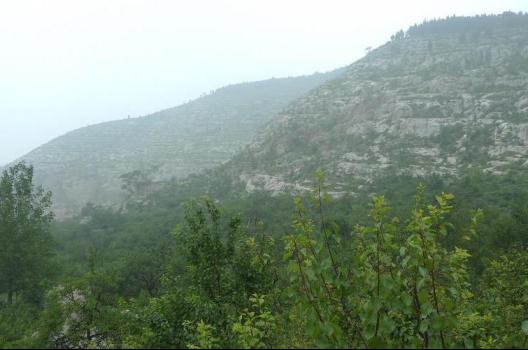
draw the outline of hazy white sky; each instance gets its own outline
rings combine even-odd
[[[375,47],[387,41],[391,34],[423,20],[451,15],[467,15],[513,11],[528,11],[528,0],[386,0],[319,0],[186,0],[0,0],[0,164],[13,160],[43,143],[70,130],[93,123],[146,114],[177,105],[204,92],[231,83],[305,74],[333,69],[351,63],[363,55],[367,46]]]

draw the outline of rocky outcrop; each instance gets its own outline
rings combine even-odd
[[[466,167],[478,167],[494,174],[501,174],[515,167],[528,167],[528,22],[525,15],[517,25],[508,25],[501,16],[494,18],[501,25],[486,26],[486,19],[477,25],[470,20],[464,31],[436,30],[433,34],[410,35],[400,40],[394,40],[375,50],[359,61],[349,66],[343,75],[324,84],[291,104],[245,151],[245,158],[252,158],[253,168],[245,168],[246,178],[251,179],[250,173],[279,178],[284,182],[291,183],[312,179],[314,170],[319,167],[325,168],[333,184],[347,184],[349,191],[388,172],[421,176],[435,173],[443,175],[459,175]]]

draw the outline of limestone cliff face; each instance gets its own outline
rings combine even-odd
[[[256,131],[291,101],[327,80],[341,74],[341,69],[333,72],[294,78],[275,79],[229,86],[186,104],[144,117],[116,121],[83,128],[73,131],[38,148],[21,158],[34,166],[36,181],[53,192],[54,209],[58,216],[65,216],[75,213],[87,202],[108,205],[119,203],[127,195],[122,189],[121,175],[138,170],[144,172],[154,182],[183,177],[214,166],[226,161],[243,146],[250,142]]]
[[[388,171],[418,175],[433,174],[456,175],[468,167],[479,167],[498,175],[512,168],[528,169],[528,21],[524,15],[516,19],[515,25],[509,25],[508,19],[497,16],[493,25],[477,25],[471,18],[463,30],[443,30],[416,32],[395,39],[348,67],[344,74],[324,84],[293,103],[270,124],[237,160],[242,172],[239,180],[247,184],[248,191],[258,188],[269,189],[279,183],[283,189],[294,189],[307,184],[316,168],[323,167],[336,187],[336,192],[350,190],[359,184],[372,181],[375,177]],[[444,24],[447,28],[450,24],[448,19]]]

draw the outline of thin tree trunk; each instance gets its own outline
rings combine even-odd
[[[13,304],[13,293],[14,292],[10,291],[8,293],[8,304],[11,305]]]

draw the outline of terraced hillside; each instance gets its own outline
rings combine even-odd
[[[126,196],[120,176],[137,170],[142,173],[134,178],[156,182],[176,177],[182,177],[219,164],[227,160],[244,145],[250,142],[257,130],[261,128],[287,104],[321,83],[338,75],[342,69],[328,73],[292,78],[273,79],[224,87],[210,94],[183,105],[144,117],[109,122],[78,129],[56,139],[38,148],[21,158],[34,166],[37,181],[53,192],[55,209],[58,217],[77,212],[86,202],[109,205],[117,203]]]

